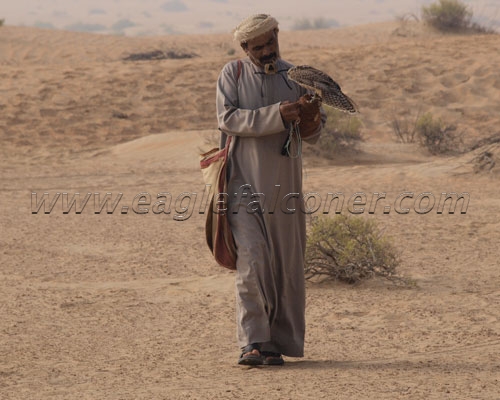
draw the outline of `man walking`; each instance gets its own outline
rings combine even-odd
[[[260,14],[247,18],[235,29],[234,36],[249,57],[225,65],[218,78],[216,103],[219,128],[222,132],[221,146],[225,145],[228,135],[232,137],[228,161],[228,218],[237,249],[236,292],[237,332],[238,343],[242,350],[238,363],[245,365],[280,365],[284,363],[282,356],[303,357],[305,322],[305,287],[303,263],[306,237],[305,216],[302,203],[302,161],[300,153],[300,139],[313,143],[318,140],[325,116],[318,104],[309,102],[310,96],[307,91],[287,78],[287,71],[292,65],[280,58],[278,38],[278,22],[270,15]],[[291,138],[290,131],[298,134]]]

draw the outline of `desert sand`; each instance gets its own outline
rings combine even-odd
[[[438,201],[441,192],[470,193],[470,203],[466,213],[384,213],[381,208],[363,217],[376,219],[403,254],[399,272],[415,283],[404,288],[376,278],[354,286],[331,282],[308,282],[306,347],[304,359],[287,358],[285,367],[242,367],[235,364],[239,355],[235,337],[234,274],[216,265],[204,242],[204,215],[198,213],[204,187],[197,156],[217,130],[214,100],[216,78],[224,63],[243,55],[227,35],[130,38],[13,27],[0,27],[0,136],[2,141],[0,164],[2,187],[0,249],[0,399],[321,399],[498,399],[500,395],[500,279],[498,266],[500,237],[500,150],[497,142],[460,155],[433,156],[416,144],[395,143],[390,124],[393,115],[414,115],[420,109],[442,117],[464,131],[464,145],[469,147],[500,132],[500,36],[442,36],[415,24],[386,23],[323,31],[280,32],[281,55],[295,64],[311,64],[329,73],[360,106],[364,141],[358,154],[341,155],[332,161],[305,158],[305,191],[356,193],[385,192],[389,206],[401,192],[432,192]],[[31,193],[45,193],[94,193],[124,194],[114,214],[95,214],[93,197],[81,214],[63,214],[60,198],[50,214],[32,213]],[[122,206],[131,206],[137,193],[149,192],[155,202],[157,193],[169,192],[175,200],[182,192],[198,193],[190,219],[177,222],[172,214],[121,214]],[[194,52],[199,56],[192,59],[130,62],[121,60],[126,55],[155,49]],[[495,166],[481,169],[474,160],[487,149]]]

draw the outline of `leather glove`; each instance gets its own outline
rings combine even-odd
[[[300,109],[300,115],[299,113],[300,121],[299,126],[300,134],[302,138],[306,138],[314,134],[318,129],[321,124],[320,103],[317,101],[311,103],[310,100],[313,97],[309,94],[306,94],[299,99]]]

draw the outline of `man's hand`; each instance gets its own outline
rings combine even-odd
[[[282,101],[279,108],[281,116],[284,122],[288,122],[287,123],[295,121],[299,118],[301,106],[300,106],[299,102],[296,102],[292,103],[288,101]]]
[[[312,97],[310,94],[308,94],[301,96],[298,102],[300,105],[300,118],[307,120],[317,120],[320,116],[320,102],[317,101],[311,102],[310,101]]]
[[[318,129],[321,123],[320,106],[320,102],[315,101],[311,103],[310,100],[312,96],[310,94],[306,94],[300,98],[298,102],[300,105],[300,122],[299,126],[300,132],[302,138],[306,138],[314,134]]]

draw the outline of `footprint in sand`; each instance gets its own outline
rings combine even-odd
[[[155,84],[150,84],[146,86],[146,90],[153,92],[162,92],[164,91],[164,87],[163,85]]]
[[[48,108],[50,109],[40,109],[40,116],[43,117],[52,117],[57,115],[58,111],[57,109],[52,109]]]
[[[469,81],[470,80],[470,76],[466,74],[460,73],[455,73],[453,74],[449,74],[443,77],[440,81],[440,82],[444,87],[449,88],[454,87]]]

